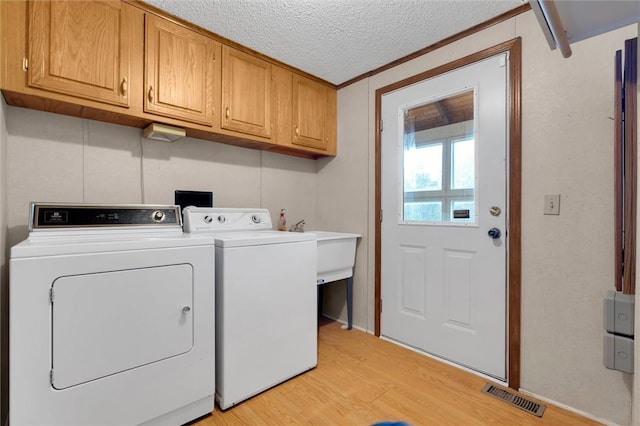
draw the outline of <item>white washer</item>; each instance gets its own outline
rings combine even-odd
[[[223,410],[310,369],[317,365],[317,337],[316,236],[312,234],[273,231],[269,211],[265,209],[241,209],[188,207],[183,211],[185,232],[210,235],[215,238],[216,290],[216,399]]]
[[[9,423],[13,425],[86,425],[181,424],[210,413],[214,407],[215,376],[214,371],[214,247],[212,238],[193,237],[182,233],[180,211],[177,206],[119,206],[32,204],[29,238],[10,249],[10,376]]]

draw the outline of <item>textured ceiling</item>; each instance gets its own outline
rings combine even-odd
[[[148,3],[226,38],[335,84],[339,84],[405,56],[523,4],[523,0],[144,0]]]

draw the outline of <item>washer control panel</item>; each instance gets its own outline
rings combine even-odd
[[[266,209],[245,209],[223,208],[195,207],[188,207],[183,210],[184,231],[188,233],[214,232],[235,231],[246,231],[272,229],[272,223],[269,211]]]

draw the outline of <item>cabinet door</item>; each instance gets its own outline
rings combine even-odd
[[[328,141],[326,125],[327,117],[327,88],[324,86],[304,77],[294,74],[292,95],[293,131],[292,144],[299,145],[323,150],[327,148]]]
[[[211,126],[213,122],[214,110],[214,87],[216,51],[219,51],[220,44],[211,39],[179,25],[148,13],[145,18],[145,92],[144,111]]]
[[[129,106],[129,90],[130,42],[129,38],[130,6],[118,1],[34,1],[29,3],[29,50],[30,58],[28,84],[33,87],[97,101],[124,106]]]
[[[249,134],[271,138],[271,102],[272,68],[270,63],[227,46],[223,46],[222,83],[222,128]]]

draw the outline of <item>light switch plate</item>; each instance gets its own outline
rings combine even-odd
[[[554,194],[552,195],[544,195],[544,215],[560,215],[560,194]]]

